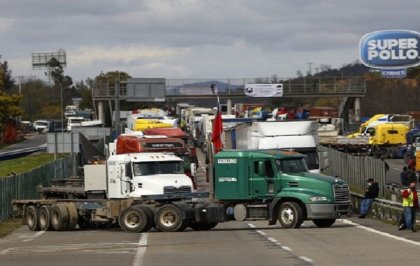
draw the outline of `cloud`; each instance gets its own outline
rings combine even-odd
[[[397,3],[393,0],[356,0],[352,1],[338,0],[265,0],[261,1],[247,0],[115,0],[65,1],[41,0],[37,1],[17,0],[3,0],[0,12],[0,31],[2,35],[2,57],[10,61],[13,72],[18,74],[33,73],[30,67],[30,53],[40,51],[54,51],[63,47],[67,52],[69,64],[66,70],[75,80],[98,74],[102,70],[126,69],[132,76],[189,77],[269,76],[275,74],[282,76],[294,75],[297,70],[307,70],[307,62],[314,62],[314,65],[327,64],[337,67],[356,60],[359,39],[366,33],[377,30],[390,29],[407,29],[418,31],[418,15],[420,0],[408,0]]]
[[[94,64],[102,63],[107,65],[116,63],[130,65],[134,63],[136,64],[144,59],[152,59],[157,60],[164,58],[180,56],[188,52],[188,49],[174,48],[143,47],[120,47],[83,47],[72,50],[69,51],[69,59],[71,63],[77,65]]]

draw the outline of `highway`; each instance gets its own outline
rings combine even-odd
[[[278,226],[269,226],[263,221],[221,223],[215,229],[208,231],[190,231],[167,233],[152,231],[140,234],[126,233],[119,229],[58,232],[31,232],[25,226],[0,241],[0,265],[31,265],[35,266],[56,265],[64,266],[69,265],[143,265],[147,266],[164,265],[246,265],[396,265],[402,263],[406,265],[419,265],[414,258],[420,251],[420,233],[397,231],[394,226],[370,219],[347,218],[339,221],[330,228],[318,228],[308,221],[299,229],[283,229]],[[360,225],[362,221],[366,226]]]
[[[125,265],[129,266],[180,265],[303,265],[392,265],[397,264],[418,265],[418,260],[411,258],[420,252],[420,234],[409,231],[398,231],[395,226],[372,219],[358,219],[356,214],[354,217],[344,217],[329,228],[318,228],[310,221],[305,221],[300,229],[283,229],[280,225],[268,226],[266,221],[229,222],[221,223],[210,231],[193,231],[187,228],[185,232],[165,233],[154,230],[142,234],[127,233],[118,228],[91,230],[32,232],[25,225],[0,241],[0,265],[61,265]],[[387,180],[398,182],[398,175],[403,165],[402,160],[388,160],[391,169],[387,174]],[[199,152],[198,186],[202,190],[207,190],[208,186],[205,180],[203,157]],[[33,139],[38,141],[40,136]]]

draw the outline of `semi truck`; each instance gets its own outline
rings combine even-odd
[[[120,135],[112,146],[116,146],[110,149],[113,153],[118,154],[122,154],[146,152],[168,152],[173,153],[177,156],[183,159],[184,165],[183,164],[184,173],[192,179],[194,189],[197,189],[197,184],[195,176],[194,177],[196,167],[197,167],[196,161],[196,157],[186,145],[186,144],[182,139],[174,138],[169,138],[165,136],[161,135],[145,135],[141,137],[133,135]]]
[[[250,123],[244,123],[228,129],[225,132],[225,147],[236,149],[258,149],[262,150],[269,149],[280,149],[297,151],[307,156],[305,158],[309,171],[316,173],[320,173],[321,169],[328,167],[328,158],[325,152],[319,152],[318,122],[314,121],[305,121],[254,121]]]
[[[299,228],[304,220],[312,220],[317,227],[329,227],[341,216],[350,214],[351,210],[349,187],[343,180],[323,175],[311,173],[307,170],[304,156],[295,152],[248,150],[231,150],[218,152],[213,159],[210,193],[192,192],[192,181],[182,173],[182,160],[170,154],[154,153],[140,153],[113,155],[103,164],[85,166],[85,190],[103,191],[106,197],[102,199],[49,199],[13,200],[15,214],[23,214],[23,222],[31,230],[71,230],[99,223],[119,225],[126,232],[145,232],[153,227],[160,231],[168,232],[181,231],[188,227],[194,230],[209,230],[221,222],[253,220],[257,219],[266,220],[270,226],[278,222],[285,228]]]
[[[321,144],[343,151],[359,155],[370,155],[376,158],[400,158],[404,156],[402,151],[406,146],[407,138],[406,140],[406,135],[409,131],[409,126],[405,123],[397,123],[389,122],[387,123],[380,123],[367,127],[364,134],[357,136],[347,137],[341,136],[325,138],[321,138]]]

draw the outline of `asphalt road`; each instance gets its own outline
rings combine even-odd
[[[397,231],[395,227],[375,220],[351,218],[340,220],[330,228],[317,228],[309,220],[299,229],[284,229],[278,226],[267,226],[267,221],[237,222],[220,223],[216,228],[209,231],[188,231],[172,233],[152,232],[138,234],[126,233],[119,229],[58,232],[31,232],[24,226],[0,242],[0,264],[13,266],[22,265],[44,266],[49,265],[115,265],[140,266],[171,265],[175,266],[196,265],[253,265],[405,265],[419,265],[415,258],[420,251],[420,232]]]
[[[146,265],[172,265],[176,266],[199,265],[305,265],[418,265],[417,255],[420,251],[420,232],[399,231],[392,225],[372,219],[347,218],[337,221],[331,228],[318,228],[309,221],[305,221],[301,229],[284,229],[279,226],[268,226],[266,221],[230,222],[221,224],[209,231],[197,231],[187,230],[183,232],[167,233],[152,231],[140,234],[126,233],[119,229],[54,232],[31,232],[25,226],[0,241],[0,265],[43,265],[73,265]],[[198,183],[201,189],[207,189],[203,168],[204,164],[199,164]],[[399,172],[400,167],[398,160],[393,160],[389,162],[391,170],[387,173],[392,177]]]

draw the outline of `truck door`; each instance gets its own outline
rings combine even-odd
[[[259,197],[259,198],[274,194],[276,190],[276,183],[274,177],[275,177],[271,161],[262,159],[253,160],[252,169],[250,175],[251,175],[250,180],[250,189],[251,189],[250,193],[252,197]]]
[[[121,165],[117,165],[117,175],[121,181],[121,195],[123,198],[128,196],[132,189],[131,184],[131,171],[129,170],[130,164],[119,164]]]

